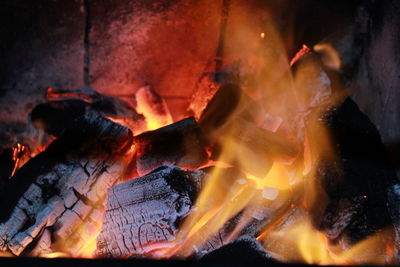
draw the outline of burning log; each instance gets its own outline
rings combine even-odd
[[[321,162],[318,176],[319,182],[323,187],[328,195],[330,200],[321,221],[321,228],[330,239],[335,240],[341,236],[347,235],[352,243],[359,241],[381,229],[391,225],[390,214],[388,208],[388,197],[387,193],[390,187],[396,183],[397,179],[395,171],[389,161],[383,144],[376,128],[351,99],[347,98],[338,108],[331,111],[323,118],[332,135],[333,141],[339,159],[328,164]]]
[[[265,177],[272,165],[273,161],[289,164],[293,162],[297,156],[298,151],[296,147],[284,138],[257,125],[257,112],[261,110],[258,103],[252,100],[244,94],[239,86],[232,84],[226,84],[221,87],[214,96],[205,109],[199,121],[199,125],[207,135],[210,143],[217,143],[213,151],[212,159],[218,159],[220,150],[218,151],[219,136],[223,136],[235,143],[236,149],[229,154],[236,155],[237,153],[242,154],[239,158],[246,158],[246,164],[239,164],[243,167],[245,172],[256,177]],[[234,157],[229,163],[235,165],[237,159]]]
[[[226,263],[234,265],[241,263],[245,264],[254,263],[265,264],[272,263],[271,257],[267,251],[252,237],[241,237],[233,242],[226,245],[206,255],[200,259],[200,263]]]
[[[49,87],[48,92],[48,102],[35,107],[31,113],[31,119],[34,125],[48,133],[58,137],[65,128],[77,118],[88,112],[95,112],[111,119],[122,123],[127,126],[136,133],[141,132],[146,129],[144,117],[136,112],[134,108],[124,101],[118,98],[110,96],[102,95],[91,89],[63,90],[57,90]]]
[[[132,143],[132,134],[129,129],[93,113],[89,113],[77,119],[63,132],[59,138],[49,145],[47,149],[26,163],[1,190],[0,199],[1,203],[0,250],[4,251],[8,250],[17,255],[29,255],[31,250],[39,253],[44,246],[49,250],[65,251],[73,255],[78,255],[81,248],[92,238],[96,229],[95,225],[101,217],[101,203],[105,197],[106,191],[119,177],[123,169],[122,156]]]
[[[213,98],[209,101],[200,118],[199,123],[200,127],[208,134],[213,134],[217,130],[223,127],[227,122],[231,120],[233,114],[237,111],[242,95],[241,88],[234,84],[228,84],[220,87],[218,91],[214,94]]]
[[[203,165],[207,162],[208,158],[206,151],[206,143],[199,127],[195,120],[192,118],[188,118],[167,126],[135,136],[134,140],[136,151],[136,162],[132,162],[132,164],[136,164],[138,174],[142,176],[163,165],[171,164],[186,168],[197,168]]]
[[[111,257],[119,257],[131,255],[140,255],[149,252],[165,245],[165,243],[173,241],[178,230],[179,222],[189,213],[199,188],[200,181],[204,174],[200,171],[184,171],[178,167],[170,166],[164,166],[145,176],[128,181],[110,188],[102,229],[97,241],[97,254],[102,256]]]
[[[297,148],[290,142],[284,138],[279,135],[258,126],[254,123],[253,123],[238,119],[232,126],[235,138],[240,142],[244,143],[248,148],[256,154],[260,155],[264,154],[266,158],[272,159],[274,162],[278,162],[286,164],[290,164],[296,159],[298,152]]]

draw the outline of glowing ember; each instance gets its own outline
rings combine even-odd
[[[16,148],[13,148],[13,155],[14,167],[11,174],[10,178],[14,175],[17,170],[26,162],[26,158],[25,157],[25,161],[23,161],[27,151],[27,147],[22,145],[18,143]]]
[[[300,58],[307,54],[311,51],[309,47],[304,44],[303,45],[301,49],[300,49],[292,59],[289,64],[290,66],[294,66],[292,65],[297,62]]]
[[[165,164],[179,164],[181,159],[175,153],[184,154],[188,151],[196,155],[193,147],[198,144],[206,159],[192,168],[201,170],[207,178],[192,183],[201,188],[196,196],[195,204],[179,223],[178,233],[171,233],[170,241],[150,243],[142,246],[143,255],[155,258],[186,258],[194,255],[201,256],[211,251],[206,244],[216,239],[220,242],[217,247],[235,240],[245,233],[253,236],[277,259],[287,262],[301,262],[324,265],[361,264],[385,264],[393,261],[394,251],[391,229],[384,229],[355,244],[344,234],[335,240],[324,232],[315,219],[328,204],[328,194],[319,180],[320,162],[334,162],[338,157],[330,133],[321,118],[342,100],[343,94],[333,94],[332,82],[322,66],[320,58],[325,65],[337,71],[341,66],[339,54],[328,44],[317,44],[312,48],[322,56],[314,54],[305,43],[291,60],[287,58],[285,45],[272,22],[264,24],[268,36],[256,29],[249,35],[252,39],[242,53],[240,71],[232,71],[238,84],[204,79],[203,83],[210,87],[206,95],[198,97],[202,103],[188,103],[197,120],[191,119],[199,131],[187,138],[178,138],[179,148],[159,152],[173,155],[164,161],[156,148],[168,147],[173,135],[185,135],[175,130],[161,142],[156,130],[149,133],[156,141],[138,143],[141,133],[158,129],[175,123],[165,100],[154,90],[148,86],[140,87],[135,94],[135,107],[140,117],[145,119],[146,125],[139,125],[131,118],[120,116],[107,116],[110,120],[130,128],[129,135],[133,140],[114,154],[120,153],[118,161],[97,159],[96,155],[77,165],[84,175],[95,179],[106,175],[107,182],[81,185],[81,181],[59,186],[72,194],[53,197],[52,202],[59,199],[61,212],[57,216],[49,212],[48,217],[52,219],[60,215],[64,220],[56,226],[65,229],[63,236],[53,243],[54,233],[44,228],[55,226],[46,219],[40,231],[48,231],[48,238],[34,255],[48,258],[67,257],[94,258],[97,247],[96,239],[101,231],[106,191],[121,180],[137,178]],[[71,92],[48,88],[46,96],[50,101],[72,96],[92,104],[92,99],[84,90]],[[13,168],[11,176],[27,161],[28,147],[18,143],[12,151]],[[358,192],[357,197],[368,202],[374,196],[367,192]],[[206,103],[217,103],[211,113],[207,115]],[[78,217],[77,224],[67,225],[71,217]],[[41,176],[44,185],[40,188],[40,198],[48,181]],[[145,164],[149,158],[156,162],[151,168]],[[73,209],[77,207],[80,202],[83,216]],[[193,164],[193,156],[188,152],[187,161]],[[69,197],[75,200],[74,204],[67,208]],[[157,150],[154,158],[148,156],[151,150]],[[220,100],[215,100],[221,91],[226,89]],[[80,186],[89,188],[83,193],[79,192]],[[2,251],[0,257],[13,256]],[[110,165],[117,163],[114,174]],[[59,181],[58,172],[54,171],[55,180]],[[242,46],[232,42],[231,47]],[[39,205],[48,205],[47,199]],[[61,175],[65,166],[60,164]],[[30,198],[23,203],[29,206]],[[88,195],[93,196],[96,201],[89,199]],[[101,135],[99,140],[108,139]]]

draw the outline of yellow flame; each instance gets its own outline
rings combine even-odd
[[[148,86],[146,86],[141,88],[136,92],[136,96],[137,104],[136,110],[144,116],[146,121],[147,126],[147,130],[154,130],[172,123],[173,121],[168,107],[164,99],[155,92]]]
[[[94,253],[97,247],[96,239],[97,239],[98,234],[93,234],[91,239],[93,240],[87,242],[81,250],[80,249],[79,256],[81,258],[92,258],[94,257]],[[100,230],[99,228],[99,232],[100,234]]]
[[[304,218],[301,222],[296,223],[287,229],[269,233],[265,237],[264,243],[272,253],[276,253],[284,259],[290,262],[296,262],[303,261],[309,264],[328,265],[370,264],[377,264],[381,265],[387,263],[393,255],[389,255],[385,250],[388,239],[381,236],[389,236],[389,231],[385,231],[379,234],[370,237],[349,248],[338,245],[330,244],[324,234],[316,230],[308,218]],[[293,250],[283,250],[278,246],[290,247]]]
[[[15,256],[11,253],[10,252],[6,252],[0,251],[0,257],[13,257]]]
[[[41,257],[46,258],[66,258],[70,257],[70,254],[63,252],[54,252],[50,253],[41,255]]]
[[[291,174],[287,167],[287,166],[278,163],[274,163],[272,167],[266,176],[266,177],[262,178],[258,178],[250,174],[247,174],[247,178],[255,183],[257,188],[262,190],[262,189],[266,187],[275,188],[281,190],[286,190],[290,188],[296,181],[290,179]]]

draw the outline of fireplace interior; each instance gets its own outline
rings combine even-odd
[[[0,54],[2,61],[0,69],[0,262],[5,265],[109,265],[237,265],[258,264],[375,265],[398,264],[400,257],[400,80],[400,3],[395,0],[179,0],[40,0],[5,0],[0,3]]]

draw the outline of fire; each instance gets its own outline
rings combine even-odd
[[[26,155],[27,149],[27,147],[23,145],[18,143],[17,146],[18,147],[13,148],[13,153],[12,157],[14,162],[14,167],[11,173],[10,178],[14,175],[17,170],[27,161]]]
[[[390,239],[387,238],[390,234],[388,230],[368,238],[349,248],[340,246],[340,244],[331,244],[324,234],[316,230],[309,219],[306,218],[296,223],[284,231],[273,231],[262,237],[264,243],[272,253],[278,253],[284,259],[289,262],[298,262],[303,261],[308,264],[329,265],[373,264],[382,265],[392,261],[393,257],[393,252],[387,244]],[[291,247],[293,249],[288,251],[280,250],[279,246]]]
[[[137,105],[137,111],[145,116],[147,125],[147,130],[154,130],[172,123],[173,122],[172,117],[169,110],[167,105],[165,102],[155,91],[151,90],[149,86],[140,88],[136,93]]]
[[[50,253],[42,255],[42,257],[47,258],[63,258],[67,257],[67,258],[71,256],[67,253],[63,252],[52,252],[54,253]]]
[[[152,256],[163,258],[177,257],[185,258],[201,251],[207,242],[217,237],[227,242],[234,240],[257,215],[257,211],[278,206],[275,214],[270,214],[264,228],[258,235],[257,240],[263,243],[267,250],[283,261],[325,265],[362,264],[386,264],[393,253],[388,241],[388,231],[374,235],[354,245],[344,239],[341,244],[334,244],[313,224],[311,215],[315,207],[322,208],[326,205],[328,198],[324,191],[316,181],[318,166],[321,160],[331,161],[336,158],[329,133],[320,118],[324,113],[343,99],[343,94],[332,95],[330,80],[320,66],[308,46],[304,45],[291,61],[278,57],[261,59],[262,64],[257,63],[257,67],[264,65],[264,77],[252,82],[261,90],[265,90],[266,98],[260,98],[264,107],[257,111],[246,96],[241,98],[230,122],[236,126],[216,129],[212,134],[219,136],[223,143],[223,149],[217,161],[227,163],[237,172],[228,177],[224,174],[228,168],[215,168],[197,199],[195,207],[180,227],[179,232],[172,244],[157,249]],[[264,137],[250,127],[244,127],[240,122],[241,110],[250,110],[256,114],[255,118],[279,118],[272,128],[262,120],[248,121],[248,125],[269,129],[288,142],[294,144],[300,151],[300,155],[293,154],[284,160],[278,156],[285,151],[277,147],[265,154],[258,154],[257,150],[249,149],[246,143],[247,138],[255,142]],[[275,42],[270,44],[270,49],[284,53],[278,37],[271,24],[268,33]],[[236,226],[227,236],[221,237],[219,231],[235,217]],[[294,73],[289,67],[299,62]],[[238,127],[241,138],[236,137]],[[264,31],[259,37],[265,38]]]
[[[173,242],[158,244],[148,249],[150,255],[160,258],[186,258],[202,250],[206,243],[219,235],[219,231],[228,223],[235,218],[235,227],[224,238],[224,243],[235,240],[254,218],[264,223],[262,228],[253,233],[268,251],[287,262],[304,262],[310,264],[328,265],[361,264],[384,264],[390,261],[394,253],[389,239],[390,231],[385,230],[354,245],[344,240],[342,244],[334,244],[315,226],[311,215],[313,207],[326,205],[327,196],[316,182],[318,164],[322,160],[331,160],[336,158],[329,133],[319,119],[320,115],[329,107],[334,107],[338,99],[332,96],[331,83],[327,75],[313,58],[302,65],[301,59],[312,55],[310,48],[304,45],[291,60],[286,57],[283,42],[271,23],[259,36],[263,42],[255,35],[258,44],[256,53],[244,52],[245,56],[251,55],[247,67],[255,72],[254,76],[246,77],[237,107],[225,124],[206,133],[213,137],[218,136],[222,148],[218,159],[210,162],[214,167],[203,187],[190,214],[183,222]],[[172,123],[173,119],[166,103],[156,92],[146,85],[136,92],[136,110],[145,117],[146,127],[135,132],[137,134],[147,130],[154,130]],[[78,251],[71,252],[61,239],[59,249],[39,256],[48,258],[69,257],[93,258],[96,247],[96,239],[101,229],[101,223],[93,222],[88,230],[79,225],[73,235],[84,236],[84,241]],[[321,44],[313,47],[314,51],[329,53],[328,65],[334,69],[340,68],[340,58],[331,46]],[[14,168],[11,175],[21,166],[22,156],[28,149],[19,143],[13,151]],[[132,128],[129,121],[122,118],[108,117],[112,120]],[[260,218],[256,211],[272,209],[275,214],[267,214],[265,218]],[[60,93],[49,87],[47,98],[58,98]],[[268,44],[265,54],[259,52],[267,42]],[[296,63],[296,72],[290,68]],[[363,194],[364,199],[369,197]]]

